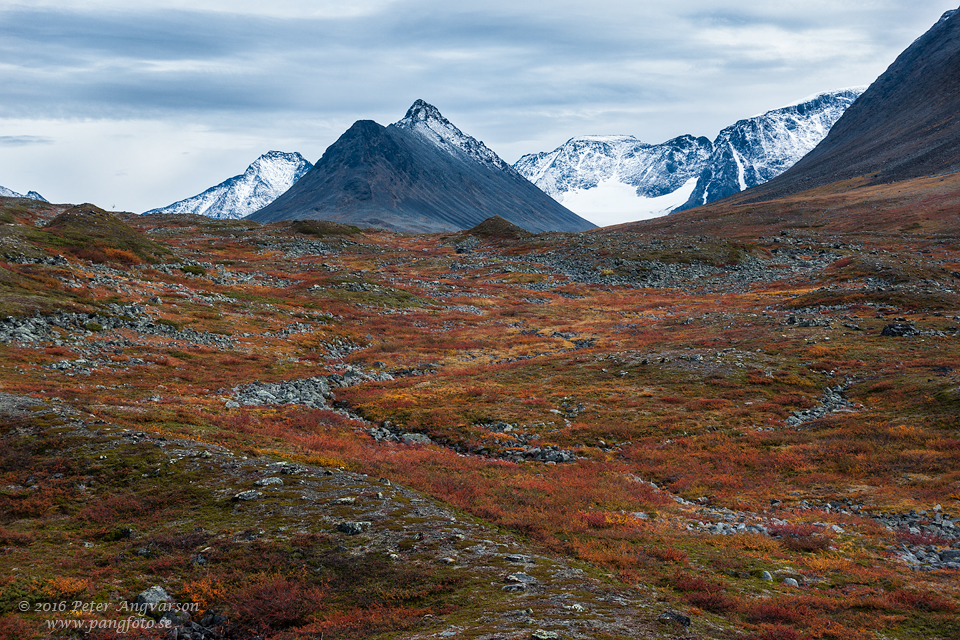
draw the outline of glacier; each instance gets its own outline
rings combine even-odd
[[[601,180],[596,187],[589,189],[577,189],[564,193],[559,200],[563,205],[599,226],[609,226],[624,222],[648,219],[666,215],[686,202],[696,186],[697,178],[693,177],[673,192],[660,196],[650,197],[638,196],[635,188],[612,178]]]
[[[660,144],[650,144],[628,135],[592,135],[575,137],[553,151],[524,155],[514,165],[518,172],[572,211],[602,226],[656,217],[716,200],[765,182],[785,171],[820,142],[843,113],[867,87],[856,87],[817,94],[792,104],[743,120],[723,129],[712,142],[708,138],[684,135]]]
[[[197,214],[218,219],[237,219],[242,218],[266,206],[274,201],[311,169],[313,165],[296,152],[269,151],[258,158],[246,168],[243,174],[233,177],[195,196],[175,202],[169,205],[144,212],[144,215],[164,213],[185,214]]]

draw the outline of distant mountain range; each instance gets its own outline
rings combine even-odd
[[[746,201],[771,200],[839,181],[862,178],[864,184],[879,184],[960,171],[960,9],[946,12],[934,26],[912,43],[842,116],[819,145],[788,171],[744,196]]]
[[[287,190],[313,167],[301,154],[269,151],[250,164],[243,174],[235,176],[197,195],[160,208],[152,209],[144,214],[171,213],[198,214],[220,219],[231,219],[242,218],[268,205]]]
[[[722,130],[714,140],[686,135],[658,144],[645,143],[632,136],[579,136],[550,152],[525,155],[511,167],[484,144],[459,130],[434,107],[419,99],[401,120],[386,128],[371,121],[359,121],[328,149],[309,181],[293,191],[292,187],[315,168],[298,153],[270,152],[259,157],[245,172],[190,198],[145,213],[195,213],[219,219],[248,217],[261,222],[300,218],[319,218],[413,232],[450,231],[468,228],[495,214],[528,230],[581,230],[601,225],[645,219],[712,202],[766,182],[786,171],[819,143],[865,88],[852,88],[820,94],[791,105],[740,121]],[[518,178],[523,176],[552,198],[548,201]]]
[[[645,143],[631,136],[583,136],[572,139],[554,151],[523,156],[514,166],[517,171],[559,202],[601,225],[609,223],[608,217],[634,214],[634,219],[663,215],[686,202],[713,150],[708,138],[684,136],[656,145]]]
[[[0,197],[9,197],[26,198],[45,202],[49,202],[45,198],[35,191],[29,191],[26,195],[21,194],[0,185]]]
[[[820,94],[797,103],[740,121],[722,130],[713,142],[704,137],[682,136],[660,144],[647,144],[631,136],[585,136],[573,138],[554,151],[525,155],[513,166],[523,175],[567,207],[601,225],[654,217],[716,200],[765,182],[788,169],[822,140],[833,125],[865,89],[853,88]]]
[[[417,233],[457,231],[470,228],[493,216],[498,216],[528,231],[583,231],[595,226],[566,209],[523,177],[481,142],[464,133],[443,116],[433,105],[417,99],[400,121],[386,127],[369,120],[359,120],[327,149],[316,165],[284,194],[248,218],[262,223],[296,219],[324,219],[362,226]]]

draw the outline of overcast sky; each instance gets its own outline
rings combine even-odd
[[[631,134],[654,144],[685,133],[714,137],[723,126],[818,92],[871,83],[908,45],[957,4],[957,0],[773,0],[567,1],[489,0],[483,4],[428,0],[73,0],[16,2],[0,0],[0,184],[19,192],[36,190],[53,202],[92,202],[104,208],[139,212],[188,197],[243,171],[257,156],[269,150],[298,151],[312,162],[358,118],[388,124],[401,118],[415,98],[427,100],[465,132],[481,140],[511,164],[525,153],[551,150],[577,134]]]

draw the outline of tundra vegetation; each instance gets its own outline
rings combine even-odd
[[[878,197],[825,195],[843,223],[788,224],[784,213],[745,205],[724,216],[729,232],[702,236],[686,218],[578,234],[528,234],[496,219],[461,234],[406,235],[310,221],[268,225],[171,215],[114,215],[98,209],[0,198],[0,638],[116,637],[115,629],[50,628],[50,620],[99,621],[128,618],[139,593],[161,585],[172,603],[196,603],[200,610],[166,618],[171,627],[129,629],[127,637],[191,637],[191,622],[219,638],[601,638],[675,637],[797,639],[960,638],[960,248],[956,206],[905,189],[896,198],[907,224],[874,232],[853,228],[851,217],[871,218]]]

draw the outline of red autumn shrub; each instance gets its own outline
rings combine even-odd
[[[16,615],[7,615],[0,617],[0,640],[24,640],[36,637],[34,625],[29,624]]]
[[[283,629],[306,622],[306,617],[322,607],[326,594],[326,588],[305,583],[302,579],[289,577],[278,574],[265,574],[261,573],[253,577],[233,598],[234,618],[240,627],[252,632],[263,632]]]
[[[745,618],[751,623],[763,623],[796,624],[802,621],[807,615],[805,608],[792,606],[788,603],[776,601],[762,601],[746,605]]]
[[[768,530],[771,535],[780,537],[781,544],[789,550],[803,552],[812,552],[823,551],[829,548],[831,539],[823,535],[820,528],[810,523],[801,523],[799,524],[775,525]]]

